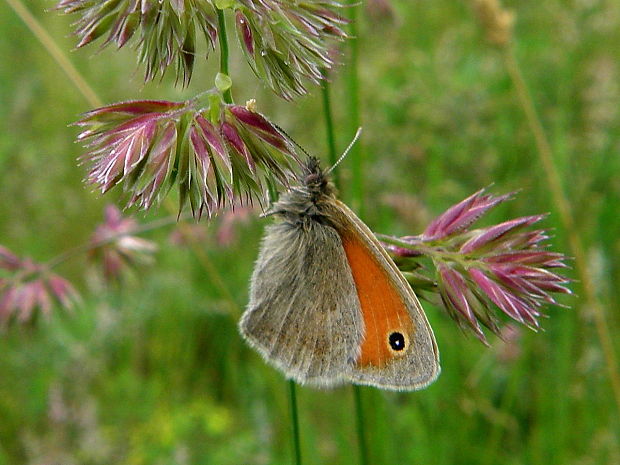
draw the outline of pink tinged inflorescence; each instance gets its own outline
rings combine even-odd
[[[138,226],[137,222],[131,218],[124,217],[119,209],[112,204],[105,207],[105,221],[97,227],[90,241],[92,247],[89,256],[93,260],[101,265],[104,278],[108,281],[116,281],[120,280],[124,272],[138,264],[147,262],[151,260],[151,256],[157,249],[156,244],[152,242],[134,235]]]
[[[266,84],[276,93],[282,97],[289,100],[298,95],[307,94],[306,80],[318,85],[323,78],[322,69],[331,69],[335,63],[329,52],[330,48],[330,41],[344,40],[347,36],[343,27],[348,21],[334,11],[343,7],[341,3],[329,0],[311,0],[303,2],[283,2],[279,0],[239,0],[235,7],[235,15],[238,39],[249,63],[256,75],[265,80]]]
[[[549,238],[544,230],[529,230],[525,229],[543,220],[545,214],[518,218],[489,227],[471,230],[470,226],[493,207],[510,198],[512,194],[496,197],[485,193],[481,190],[446,211],[435,219],[421,235],[404,237],[397,240],[398,245],[388,245],[388,249],[396,256],[416,259],[422,256],[429,256],[436,265],[436,283],[441,302],[448,312],[457,322],[472,329],[479,339],[486,342],[480,323],[498,334],[499,330],[493,311],[494,306],[513,319],[533,329],[539,328],[539,318],[542,314],[541,307],[546,304],[558,305],[552,293],[571,294],[567,284],[571,281],[555,271],[566,267],[564,254],[547,251],[545,241]]]
[[[190,82],[196,55],[197,37],[201,32],[207,45],[207,54],[214,49],[217,38],[217,23],[215,10],[211,2],[200,0],[114,0],[108,1],[92,0],[62,0],[56,6],[66,14],[79,14],[79,18],[75,23],[75,34],[79,40],[77,47],[82,47],[100,38],[105,37],[102,47],[114,43],[120,49],[135,35],[140,62],[146,66],[145,80],[151,80],[159,75],[163,75],[169,66],[174,66],[177,79],[186,85]]]
[[[60,276],[49,271],[45,265],[36,263],[30,259],[21,259],[4,247],[0,245],[0,325],[6,325],[9,321],[14,320],[20,323],[25,323],[31,321],[35,318],[37,308],[45,318],[50,315],[53,305],[57,304],[66,309],[71,309],[78,298],[77,292],[69,282]]]
[[[195,102],[133,101],[108,106],[89,112],[77,124],[84,130],[77,138],[90,150],[80,159],[89,166],[88,182],[98,187],[103,194],[120,183],[129,196],[128,205],[147,209],[164,197],[173,186],[178,187],[181,210],[188,202],[195,217],[210,216],[228,205],[250,203],[255,199],[261,202],[266,198],[268,189],[276,184],[287,186],[295,177],[295,171],[299,163],[294,147],[288,137],[262,115],[246,107],[218,102],[206,108],[197,107]]]
[[[430,224],[422,234],[421,237],[423,241],[430,241],[447,237],[464,230],[495,206],[504,201],[512,197],[510,193],[499,197],[494,197],[489,194],[484,194],[484,190],[481,190],[448,209],[434,220]]]
[[[120,49],[134,37],[140,62],[145,65],[145,79],[150,80],[165,73],[170,66],[174,66],[176,78],[186,85],[190,82],[200,35],[205,39],[207,56],[215,47],[218,37],[217,5],[214,0],[61,0],[56,7],[67,14],[80,15],[75,24],[75,34],[78,38],[78,48],[103,38],[102,47],[114,43]],[[340,40],[347,37],[342,27],[347,21],[335,12],[343,6],[334,0],[307,0],[303,2],[284,2],[280,0],[238,0],[229,7],[234,11],[240,44],[252,69],[274,92],[287,99],[306,93],[305,79],[316,84],[321,80],[321,68],[330,69],[334,64],[328,53],[333,39]]]

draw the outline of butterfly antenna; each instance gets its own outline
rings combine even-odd
[[[339,158],[334,164],[333,166],[328,169],[326,173],[328,174],[332,172],[342,161],[349,153],[352,148],[354,145],[359,139],[361,135],[362,129],[362,127],[359,127],[356,132],[356,133],[354,137],[348,146],[343,153]]]
[[[279,131],[283,134],[298,148],[309,158],[313,157],[298,143],[283,129],[275,123],[271,122],[272,125]]]

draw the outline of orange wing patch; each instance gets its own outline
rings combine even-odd
[[[361,366],[366,366],[370,365],[378,367],[384,366],[389,360],[407,353],[414,328],[413,322],[399,292],[389,277],[390,270],[384,268],[356,235],[350,233],[342,236],[343,245],[357,290],[365,326],[365,333],[361,348],[361,354],[356,363]]]

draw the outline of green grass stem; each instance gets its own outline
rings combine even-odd
[[[350,0],[348,7],[348,17],[350,21],[348,32],[350,36],[348,41],[349,57],[348,65],[345,71],[346,75],[346,107],[348,116],[346,125],[348,134],[353,135],[361,125],[359,69],[359,31],[358,27],[359,11],[361,4],[355,0]],[[353,209],[363,218],[364,212],[364,157],[362,141],[360,139],[352,148],[350,154],[352,170],[351,189],[351,200]]]
[[[292,380],[288,380],[289,388],[289,392],[291,416],[294,457],[294,465],[301,465],[302,461],[301,454],[301,447],[299,423],[296,390],[296,383]]]
[[[227,32],[224,11],[216,8],[218,21],[218,37],[220,48],[220,73],[227,75],[229,75],[229,50]],[[223,92],[224,101],[229,104],[233,104],[231,89],[229,88]]]
[[[330,83],[328,79],[328,72],[324,68],[323,73],[323,79],[321,85],[321,90],[323,105],[323,109],[326,131],[326,137],[328,156],[330,167],[334,166],[337,161],[338,156],[335,139],[335,133],[333,119],[330,91]],[[332,173],[335,185],[339,188],[341,183],[340,180],[339,170],[335,169]]]
[[[367,438],[365,427],[364,409],[363,408],[361,387],[357,385],[353,385],[353,391],[356,415],[356,428],[358,441],[360,460],[360,465],[366,465],[369,463],[368,456],[368,450],[366,438]]]

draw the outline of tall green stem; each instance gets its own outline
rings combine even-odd
[[[368,465],[368,449],[366,439],[364,413],[361,394],[362,395],[360,386],[354,384],[353,389],[355,405],[358,442],[360,457],[360,461],[361,465]]]
[[[359,92],[359,67],[358,63],[359,55],[359,41],[358,22],[360,2],[356,0],[350,0],[348,9],[349,15],[349,33],[350,37],[348,41],[350,61],[346,71],[347,103],[347,112],[348,116],[347,129],[349,134],[354,134],[361,125],[361,118]],[[352,169],[351,192],[351,199],[354,210],[363,218],[364,212],[364,158],[362,142],[358,141],[351,149],[350,156]]]
[[[217,9],[216,8],[218,21],[218,35],[220,47],[220,73],[227,75],[229,75],[229,51],[227,34],[225,18],[223,10]],[[231,104],[233,101],[230,88],[223,92],[223,97],[225,102]]]
[[[326,137],[328,149],[328,156],[330,167],[333,167],[337,161],[337,152],[335,140],[335,135],[331,105],[330,90],[330,84],[328,80],[327,70],[322,70],[323,78],[321,86],[323,104],[323,108],[326,130]],[[340,188],[340,178],[338,170],[334,170],[332,173],[336,187]]]
[[[295,457],[295,465],[301,465],[302,462],[301,457],[301,449],[299,427],[298,411],[297,406],[296,389],[296,385],[293,380],[289,380],[289,391],[290,403],[293,441],[293,445]]]

